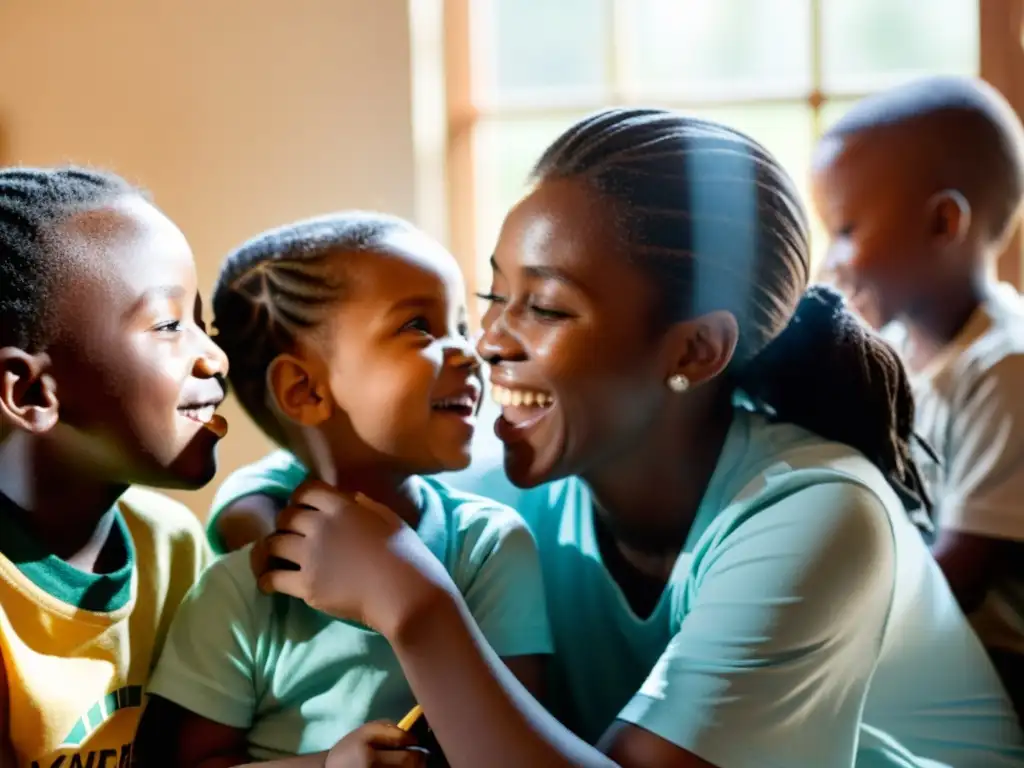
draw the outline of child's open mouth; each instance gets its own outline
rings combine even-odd
[[[432,403],[432,410],[445,413],[467,419],[473,417],[476,409],[477,399],[469,393],[459,395],[440,399]]]
[[[527,430],[547,416],[555,402],[554,395],[541,391],[506,387],[494,384],[491,389],[491,395],[493,400],[502,407],[502,419],[511,427],[517,431]]]
[[[227,420],[216,412],[219,403],[207,403],[179,407],[178,412],[184,417],[201,425],[218,437],[223,437],[227,434],[228,425]]]

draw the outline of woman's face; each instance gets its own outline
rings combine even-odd
[[[670,370],[662,334],[653,325],[656,294],[648,276],[624,258],[610,206],[577,180],[550,180],[541,183],[507,214],[493,258],[493,278],[478,351],[491,366],[492,395],[503,408],[495,428],[505,447],[505,465],[509,478],[519,487],[529,487],[561,477],[584,474],[627,451],[640,447],[671,395],[664,383]]]

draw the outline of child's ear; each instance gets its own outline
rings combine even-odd
[[[308,362],[289,354],[281,354],[272,361],[267,372],[267,387],[277,407],[283,415],[299,425],[309,427],[318,426],[330,417],[332,409],[332,401],[326,378],[318,374]]]
[[[966,239],[971,223],[971,207],[968,201],[962,193],[954,189],[946,189],[932,196],[929,202],[932,234],[941,245],[951,245],[959,243]]]
[[[0,347],[0,418],[6,426],[41,435],[51,429],[58,421],[59,404],[56,383],[50,371],[50,358],[46,353],[30,354],[16,347]]]

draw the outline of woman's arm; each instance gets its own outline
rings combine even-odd
[[[501,666],[478,636],[457,594],[437,588],[431,601],[409,607],[387,634],[453,768],[487,765],[495,768],[621,765],[625,768],[701,768],[751,764],[826,764],[853,757],[859,720],[858,703],[869,681],[890,601],[894,568],[892,538],[886,512],[871,491],[839,481],[802,490],[745,521],[701,577],[696,601],[643,687],[626,706],[596,749],[583,743],[551,718]]]
[[[496,657],[480,636],[457,595],[439,594],[435,602],[411,619],[391,639],[405,672],[452,767],[487,765],[491,768],[515,768],[526,765],[542,768],[607,768],[630,763],[617,763],[571,733],[552,717]],[[688,754],[671,744],[667,761],[635,764],[644,768],[705,768],[710,765]]]

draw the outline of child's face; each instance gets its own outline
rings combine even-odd
[[[74,214],[56,232],[62,247],[67,247],[71,273],[65,285],[73,286],[58,303],[60,333],[51,349],[59,406],[59,421],[46,437],[63,453],[89,471],[114,482],[139,483],[162,487],[202,487],[216,472],[215,448],[218,438],[201,423],[224,398],[223,376],[227,370],[226,358],[206,334],[202,322],[194,260],[186,240],[176,226],[153,206],[138,198],[126,198],[108,207]]]
[[[924,176],[916,172],[899,135],[874,134],[844,139],[827,139],[818,146],[813,162],[812,181],[813,202],[830,238],[825,267],[859,313],[875,328],[883,327],[900,314],[911,311],[924,281],[928,281],[930,246],[927,195],[922,184]]]
[[[423,235],[406,233],[392,236],[384,247],[372,253],[347,254],[334,261],[344,272],[347,289],[337,309],[324,325],[318,343],[337,408],[326,426],[336,456],[344,456],[351,465],[389,463],[402,470],[422,474],[466,467],[470,459],[470,447],[481,389],[478,364],[467,336],[463,279],[453,256]]]

